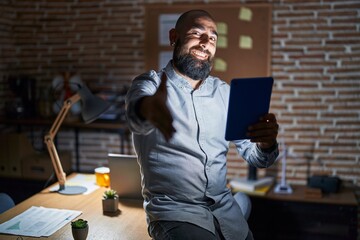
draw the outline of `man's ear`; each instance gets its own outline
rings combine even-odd
[[[169,32],[169,37],[170,45],[173,46],[174,46],[175,43],[177,39],[177,33],[175,29],[173,27]]]

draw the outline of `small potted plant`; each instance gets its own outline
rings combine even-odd
[[[74,240],[86,240],[88,233],[89,228],[88,223],[86,220],[82,219],[78,219],[76,220],[71,222],[72,232],[72,233]]]
[[[117,212],[119,200],[118,199],[118,195],[116,191],[112,189],[109,189],[104,192],[102,201],[103,207],[103,211],[112,213]]]

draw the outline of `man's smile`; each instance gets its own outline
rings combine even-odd
[[[193,55],[197,58],[201,60],[206,60],[208,58],[208,54],[204,53],[203,51],[199,51],[199,50],[194,49],[191,51],[192,55]]]

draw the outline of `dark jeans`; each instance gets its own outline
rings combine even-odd
[[[174,221],[158,221],[150,223],[149,230],[151,235],[153,239],[158,240],[204,240],[202,239],[211,240],[225,240],[220,230],[218,222],[214,219],[214,223],[216,230],[216,236],[211,232],[191,223]],[[249,230],[249,236],[245,239],[250,240],[254,239],[253,238],[251,233]]]

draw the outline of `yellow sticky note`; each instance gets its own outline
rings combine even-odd
[[[224,22],[218,22],[216,23],[217,27],[217,31],[219,35],[222,34],[222,35],[226,35],[228,31],[227,24]]]
[[[217,48],[227,48],[228,44],[227,37],[225,36],[221,36],[219,35],[217,39]]]
[[[252,38],[250,36],[246,36],[242,35],[241,37],[240,35],[239,43],[239,47],[243,49],[252,49]]]
[[[214,70],[216,71],[225,72],[227,69],[227,64],[223,59],[219,58],[215,58],[214,65]]]
[[[240,10],[239,15],[239,19],[245,21],[251,21],[252,19],[252,13],[251,9],[244,7],[243,6]]]

